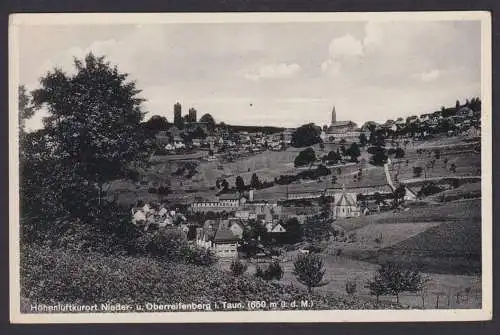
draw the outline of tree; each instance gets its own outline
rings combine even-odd
[[[266,270],[262,270],[258,265],[255,274],[256,277],[259,277],[267,281],[270,280],[279,280],[283,277],[284,272],[279,262],[280,261],[275,261],[271,263],[270,263]]]
[[[396,296],[397,303],[399,303],[399,294],[405,291],[412,292],[416,292],[421,290],[425,282],[420,273],[420,272],[403,268],[399,264],[388,262],[381,265],[373,279],[368,282],[368,287],[372,293],[372,289],[373,287],[378,302],[378,295],[388,294],[392,294]]]
[[[371,131],[369,140],[368,142],[374,146],[378,146],[380,147],[385,146],[385,139],[383,130],[379,129],[374,129],[376,130]]]
[[[423,168],[419,166],[415,167],[413,167],[413,174],[415,178],[420,178],[423,171]]]
[[[28,93],[26,88],[23,84],[18,87],[18,118],[20,131],[24,133],[25,124],[26,120],[31,118],[34,115],[35,111],[32,104],[32,99]]]
[[[196,127],[195,129],[190,135],[191,138],[202,139],[206,138],[207,135],[206,135],[204,130],[200,127]]]
[[[289,218],[284,225],[285,230],[286,228],[285,238],[287,243],[292,244],[296,243],[301,241],[303,236],[303,230],[301,225],[297,219],[295,218]]]
[[[229,185],[228,181],[224,178],[221,182],[221,186],[223,191],[227,191],[229,189]]]
[[[155,134],[159,132],[159,131],[166,130],[168,127],[168,122],[166,118],[158,115],[153,115],[149,120],[143,123],[143,126],[146,131],[149,131]]]
[[[295,157],[294,163],[295,167],[303,166],[308,165],[312,163],[316,160],[316,156],[314,150],[311,148],[307,148],[300,152],[296,158]]]
[[[346,282],[345,286],[346,292],[349,296],[353,296],[356,293],[357,285],[355,280],[351,280],[347,279]]]
[[[450,168],[450,172],[455,173],[456,171],[456,167],[455,163],[451,163]]]
[[[293,273],[297,278],[298,281],[307,287],[309,293],[311,293],[314,287],[322,286],[324,284],[322,282],[325,272],[323,261],[317,254],[311,254],[304,255],[299,255],[297,259],[295,260]]]
[[[361,155],[359,147],[356,142],[353,142],[349,148],[346,153],[350,156],[350,158],[351,162],[358,162],[358,157]]]
[[[369,147],[368,152],[372,153],[372,156],[369,162],[373,165],[377,166],[381,166],[385,164],[386,163],[388,158],[386,152],[385,148],[377,146],[373,146],[375,147]]]
[[[365,147],[368,142],[368,140],[365,134],[366,133],[361,133],[359,136],[359,142],[361,147]]]
[[[335,151],[331,151],[325,156],[325,160],[330,163],[337,164],[340,159],[341,161],[341,158],[339,154]]]
[[[399,147],[395,149],[395,158],[402,159],[400,158],[404,158],[405,154],[405,151],[401,148]]]
[[[41,87],[33,92],[33,105],[37,108],[44,106],[49,115],[43,120],[46,139],[50,144],[50,158],[58,164],[58,173],[66,174],[66,179],[71,179],[68,183],[48,186],[58,187],[58,191],[71,201],[75,197],[81,197],[77,203],[86,205],[86,215],[95,216],[94,210],[99,211],[113,180],[135,177],[137,168],[146,166],[152,149],[152,136],[146,133],[141,125],[144,115],[141,104],[144,100],[138,97],[139,91],[133,81],[127,81],[128,75],[119,72],[117,67],[105,61],[105,57],[97,57],[90,53],[82,60],[74,59],[76,73],[69,75],[58,69],[53,70],[40,80]],[[81,198],[87,191],[89,199]],[[94,199],[98,199],[97,204],[93,204]]]
[[[442,192],[444,189],[435,183],[433,182],[426,182],[422,187],[420,190],[417,195],[420,197],[425,197],[434,194]]]
[[[394,203],[394,207],[397,207],[404,199],[405,194],[406,196],[406,189],[404,185],[402,184],[401,184],[393,191]]]
[[[199,122],[207,123],[208,127],[208,129],[213,130],[215,127],[215,121],[211,114],[205,113],[199,120]]]
[[[303,125],[296,129],[296,131],[292,134],[291,145],[298,148],[310,146],[322,142],[320,137],[321,133],[321,128],[317,126],[313,123],[308,123],[310,124]]]
[[[237,176],[235,182],[236,189],[240,192],[244,191],[245,187],[245,184],[243,178],[241,176]]]
[[[246,263],[244,263],[237,259],[236,259],[232,261],[230,267],[231,273],[236,277],[243,275],[246,271],[248,267]]]
[[[379,274],[376,274],[372,279],[368,281],[365,287],[368,289],[371,295],[375,295],[377,303],[379,303],[379,297],[385,295],[389,293],[389,290],[386,284]]]
[[[250,186],[255,189],[257,189],[261,187],[261,182],[258,177],[256,173],[253,173],[251,179]]]

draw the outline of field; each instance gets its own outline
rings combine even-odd
[[[440,201],[444,202],[462,199],[479,198],[481,197],[481,182],[477,182],[473,183],[468,183],[458,187],[454,189],[447,190],[434,195],[428,197],[429,200]]]
[[[336,221],[335,224],[349,232],[356,234],[357,241],[349,243],[333,242],[328,250],[342,249],[345,254],[357,259],[378,263],[390,260],[419,266],[426,271],[440,273],[451,273],[466,274],[479,272],[481,263],[481,199],[458,201],[440,204],[424,204],[406,211],[397,213],[388,213]],[[374,240],[382,236],[380,245]]]
[[[199,199],[216,199],[215,183],[218,178],[224,178],[234,187],[236,177],[241,176],[247,185],[250,181],[252,174],[256,173],[261,181],[273,181],[277,176],[289,174],[294,175],[307,168],[295,168],[293,164],[294,159],[302,149],[289,147],[286,151],[267,151],[245,157],[232,162],[206,161],[198,159],[208,153],[202,152],[185,155],[154,156],[151,160],[152,165],[144,174],[145,185],[119,181],[115,182],[111,189],[121,202],[129,204],[139,199],[147,201],[161,201],[165,200],[183,203],[189,203]],[[444,177],[473,178],[469,180],[460,180],[460,184],[477,181],[474,176],[480,176],[480,154],[473,150],[475,143],[468,143],[458,137],[446,137],[425,141],[408,143],[405,148],[405,159],[393,159],[390,168],[392,179],[406,182],[417,191],[426,180],[439,180]],[[370,155],[363,149],[359,164],[341,164],[331,167],[332,175],[323,177],[316,181],[305,181],[288,185],[279,185],[256,191],[255,196],[256,200],[286,199],[286,193],[320,191],[328,187],[342,188],[344,186],[356,193],[356,189],[388,186],[383,167],[375,166],[368,163]],[[439,148],[442,156],[435,161],[433,168],[426,169],[419,178],[415,178],[412,167],[419,166],[423,167],[435,158],[434,148]],[[149,188],[167,184],[173,192],[169,195],[162,197],[148,192]],[[341,145],[327,143],[322,151],[318,145],[312,146],[318,158],[332,150],[337,150]],[[175,175],[175,173],[187,165],[194,166],[193,174],[188,178],[185,174]],[[456,172],[450,172],[451,163],[456,165]],[[361,178],[354,178],[360,168],[362,173]],[[334,175],[337,183],[331,183]],[[425,150],[418,154],[417,150]]]
[[[422,274],[427,280],[424,293],[424,306],[431,309],[435,308],[436,298],[441,300],[440,308],[479,308],[481,304],[481,284],[480,277],[475,275],[463,275],[427,273]],[[317,293],[348,297],[345,288],[346,280],[357,282],[356,299],[362,299],[368,301],[375,301],[375,297],[371,296],[365,285],[374,275],[378,267],[376,264],[358,260],[345,256],[337,256],[326,254],[321,254],[326,270],[324,278],[326,285],[314,289]],[[296,287],[304,287],[296,279],[293,273],[293,262],[297,253],[290,252],[285,255],[283,263],[284,275],[280,282],[286,285],[292,285]],[[400,303],[411,308],[422,308],[422,293],[402,293],[400,297]],[[253,274],[257,266],[264,268],[267,264],[250,262],[247,273]],[[395,296],[384,296],[379,298],[382,301],[396,303]],[[469,297],[464,293],[470,288]],[[229,265],[225,263],[225,268],[228,269]],[[457,303],[457,292],[459,296]]]

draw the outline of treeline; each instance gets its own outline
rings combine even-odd
[[[224,125],[224,127],[230,131],[235,132],[245,132],[245,131],[250,133],[261,132],[264,134],[274,134],[282,132],[286,129],[282,127],[268,126],[256,126],[234,125]]]

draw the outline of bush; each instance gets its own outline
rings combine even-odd
[[[356,281],[351,280],[347,279],[346,282],[345,286],[346,292],[349,296],[353,296],[356,293],[357,287]]]
[[[180,261],[183,257],[183,253],[188,247],[187,240],[180,230],[169,229],[158,229],[160,230],[151,231],[144,234],[136,240],[136,249],[139,254],[146,254],[157,257],[173,261]]]
[[[440,186],[433,182],[426,182],[422,187],[420,191],[419,191],[417,195],[420,197],[423,197],[442,192],[443,190],[444,192],[444,188],[440,187]]]
[[[273,261],[275,262],[269,264],[268,268],[264,271],[258,266],[257,267],[255,274],[255,276],[263,279],[267,281],[270,280],[280,280],[282,277],[284,272],[279,262],[277,261]]]
[[[423,168],[419,166],[415,167],[413,167],[413,174],[415,178],[417,178],[421,177],[423,170]]]
[[[243,275],[246,271],[248,267],[246,263],[244,263],[239,260],[236,259],[232,261],[230,267],[231,273],[236,277]]]
[[[256,268],[255,277],[264,279],[265,274],[264,273],[264,272],[260,266],[257,266]]]
[[[182,261],[188,264],[192,264],[202,266],[209,266],[217,262],[217,258],[215,254],[209,249],[198,247],[189,246],[182,248],[181,253],[181,257]]]

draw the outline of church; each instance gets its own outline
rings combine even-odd
[[[324,142],[330,142],[339,141],[343,139],[347,141],[359,141],[359,137],[361,132],[356,123],[350,120],[346,121],[337,121],[335,106],[333,106],[331,117],[331,124],[322,135]]]

